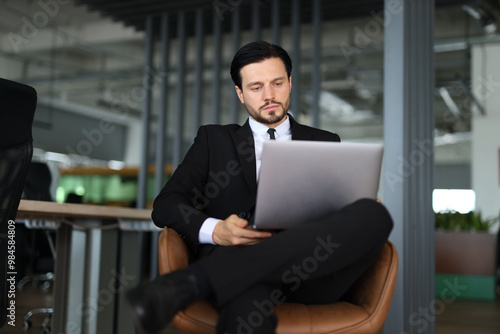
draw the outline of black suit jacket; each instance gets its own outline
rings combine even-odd
[[[196,138],[184,159],[160,193],[154,201],[152,217],[155,224],[160,227],[168,226],[177,231],[185,240],[192,255],[196,257],[199,247],[198,235],[202,224],[207,218],[211,217],[223,220],[232,214],[249,213],[255,205],[257,186],[254,141],[248,120],[243,126],[235,124],[225,125],[209,125],[200,127]],[[340,141],[339,135],[330,132],[299,124],[290,116],[292,140],[335,141]]]

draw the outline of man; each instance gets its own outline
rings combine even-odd
[[[341,141],[338,135],[299,124],[287,112],[290,104],[292,63],[288,55],[281,47],[262,41],[246,44],[236,54],[231,65],[231,74],[238,97],[245,106],[250,116],[244,125],[216,125],[202,126],[185,158],[154,202],[153,219],[158,227],[168,226],[176,230],[186,241],[192,260],[188,268],[163,276],[130,291],[127,295],[138,327],[148,333],[157,332],[169,322],[178,310],[195,300],[208,299],[220,313],[216,332],[234,334],[243,332],[242,324],[261,302],[281,303],[287,301],[314,304],[330,303],[339,300],[342,296],[379,254],[392,228],[392,220],[383,206],[375,201],[363,199],[351,204],[321,220],[279,232],[259,231],[246,228],[255,203],[263,142],[267,140],[302,140]],[[252,328],[253,333],[275,333],[277,318],[272,313],[256,328]],[[317,267],[306,272],[300,266],[307,257],[318,257]]]

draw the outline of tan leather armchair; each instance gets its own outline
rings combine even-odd
[[[278,318],[277,334],[284,334],[371,333],[377,333],[383,325],[390,306],[395,286],[398,266],[398,256],[394,245],[388,241],[378,258],[349,291],[349,300],[326,305],[306,305],[291,303],[277,305],[275,311]],[[217,312],[207,301],[200,301],[191,304],[185,309],[177,313],[173,320],[174,325],[180,330],[187,333],[200,334],[216,333],[215,329],[218,316]],[[188,265],[188,250],[182,238],[173,229],[166,228],[160,233],[158,248],[159,272],[162,275],[175,270],[180,269]]]

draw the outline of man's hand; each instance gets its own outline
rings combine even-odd
[[[212,237],[214,242],[219,245],[229,246],[234,245],[251,245],[256,244],[273,235],[273,233],[268,231],[259,231],[247,228],[248,224],[248,221],[233,214],[225,220],[218,222],[214,229]]]

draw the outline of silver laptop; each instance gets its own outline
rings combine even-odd
[[[284,229],[317,220],[361,198],[377,198],[383,152],[383,144],[345,143],[309,141],[268,141],[264,143],[255,211],[250,222],[255,229]]]

